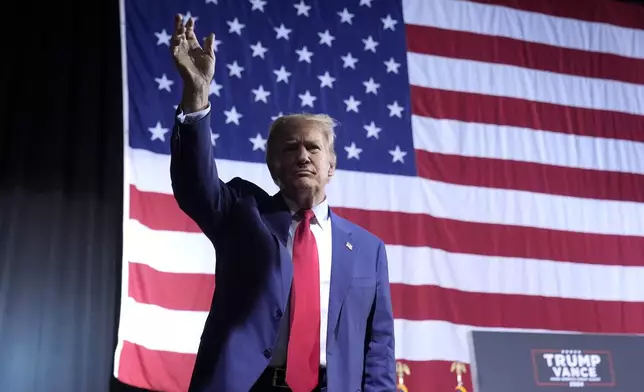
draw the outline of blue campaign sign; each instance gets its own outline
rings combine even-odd
[[[472,354],[472,372],[474,392],[570,392],[572,388],[579,390],[622,392],[644,391],[644,372],[641,367],[644,356],[644,337],[636,335],[588,334],[572,334],[472,331],[470,338]]]

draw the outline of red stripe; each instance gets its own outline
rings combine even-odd
[[[153,350],[125,341],[120,356],[118,372],[118,379],[128,385],[153,391],[176,392],[183,392],[187,391],[195,361],[196,355]]]
[[[570,299],[551,297],[468,292],[434,286],[417,286],[398,284],[391,284],[392,300],[395,318],[410,320],[442,320],[457,324],[486,327],[558,330],[591,333],[644,333],[644,302],[601,301]]]
[[[632,83],[644,84],[644,60],[625,57],[612,54],[586,51],[520,40],[511,38],[478,34],[469,32],[406,24],[408,50],[412,52],[454,58],[474,60],[483,62],[505,64],[551,72],[567,74],[585,77],[608,79]]]
[[[214,275],[204,274],[170,273],[156,270],[144,264],[129,261],[128,292],[129,296],[140,303],[151,304],[177,310],[209,310],[215,285]]]
[[[450,252],[491,256],[500,256],[575,262],[593,264],[639,266],[643,265],[644,237],[592,234],[525,227],[468,222],[439,218],[427,215],[334,208],[336,213],[368,229],[388,244],[415,246],[425,246]]]
[[[134,185],[130,185],[130,218],[137,220],[149,228],[156,230],[163,230],[194,233],[201,233],[202,231],[194,221],[180,209],[176,200],[173,195],[159,193],[140,191]]]
[[[565,167],[509,160],[449,155],[416,150],[418,174],[422,177],[443,182],[482,187],[517,190],[584,198],[640,202],[644,202],[644,175]]]
[[[609,0],[494,0],[469,0],[469,1],[486,4],[504,6],[520,10],[542,13],[553,16],[577,19],[592,22],[604,23],[629,28],[644,29],[644,6],[633,4],[629,4],[625,1]]]
[[[451,362],[445,361],[403,361],[410,369],[410,375],[404,378],[405,384],[410,392],[447,392],[455,390],[456,382],[456,375],[450,372]],[[466,366],[467,373],[463,375],[463,382],[468,392],[474,392],[471,381],[471,373],[469,365]]]
[[[364,227],[379,237],[386,243],[391,245],[422,246],[458,253],[565,261],[595,264],[638,266],[644,265],[644,261],[641,256],[644,252],[644,237],[592,234],[516,226],[499,225],[460,221],[433,217],[429,215],[382,211],[371,211],[334,207],[334,212]],[[150,228],[157,230],[182,231],[198,233],[200,229],[179,209],[172,195],[139,191],[131,186],[130,199],[131,197],[130,216]]]
[[[644,117],[625,113],[565,106],[547,103],[523,100],[523,99],[476,94],[426,88],[412,85],[411,90],[412,113],[419,116],[443,119],[453,119],[458,121],[513,126],[569,134],[644,142]]]
[[[120,365],[118,371],[118,379],[127,384],[144,389],[169,392],[183,392],[187,390],[196,356],[192,354],[184,354],[151,350],[125,341],[120,358]],[[454,390],[456,383],[455,375],[450,372],[451,362],[443,361],[403,361],[410,368],[410,374],[405,376],[405,384],[410,392],[419,391],[447,391]],[[467,373],[462,377],[468,391],[472,392],[469,366],[467,366]]]
[[[593,333],[644,333],[644,303],[628,302],[583,300],[521,295],[513,295],[467,292],[427,285],[423,286],[417,285],[391,284],[394,313],[396,318],[410,320],[442,320],[458,324],[491,327],[538,329],[575,331]],[[130,271],[136,270],[136,276],[130,279],[130,291],[137,302],[154,304],[167,309],[199,311],[209,312],[214,279],[212,275],[185,274],[161,272],[131,262]],[[144,292],[144,296],[134,296]]]

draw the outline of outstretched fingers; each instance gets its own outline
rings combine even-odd
[[[215,39],[214,33],[210,33],[204,40],[204,52],[214,58],[214,37]]]
[[[174,30],[176,34],[183,34],[184,25],[183,21],[183,17],[181,14],[177,13],[175,16],[174,21]]]
[[[176,14],[174,22],[174,30],[171,38],[172,46],[172,53],[176,53],[182,43],[186,38],[185,33],[186,29],[183,23],[183,18],[181,14]]]
[[[195,23],[193,18],[191,16],[185,25],[185,33],[187,41],[189,45],[189,48],[192,50],[200,48],[200,46],[197,38],[194,31],[194,25]]]

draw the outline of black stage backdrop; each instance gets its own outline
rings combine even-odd
[[[4,92],[0,110],[0,392],[83,392],[134,391],[114,381],[112,374],[120,289],[120,271],[122,204],[122,111],[119,0],[63,0],[59,2],[17,2],[3,12],[5,21],[2,63],[2,88]]]
[[[13,3],[11,11],[4,12],[2,79],[3,94],[0,112],[0,392],[73,392],[136,391],[115,381],[112,374],[119,305],[122,206],[122,117],[119,0],[63,0],[39,5],[31,2]]]

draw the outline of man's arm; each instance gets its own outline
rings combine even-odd
[[[214,76],[215,59],[212,32],[204,41],[204,48],[200,46],[194,31],[194,19],[190,18],[184,25],[182,15],[175,15],[175,24],[172,37],[171,50],[176,65],[184,85],[181,104],[172,132],[171,145],[171,161],[170,170],[173,193],[181,209],[207,234],[212,234],[217,228],[229,207],[234,201],[235,194],[220,180],[214,158],[210,129],[209,85]]]
[[[395,354],[394,322],[390,292],[390,287],[388,271],[388,262],[384,243],[380,242],[378,251],[377,270],[376,296],[370,317],[370,333],[368,337],[364,371],[364,392],[396,391]]]
[[[179,206],[205,233],[209,233],[216,228],[224,215],[234,196],[233,192],[220,180],[214,158],[210,127],[210,104],[206,108],[195,112],[185,113],[180,109],[172,131],[170,172],[174,196]]]

